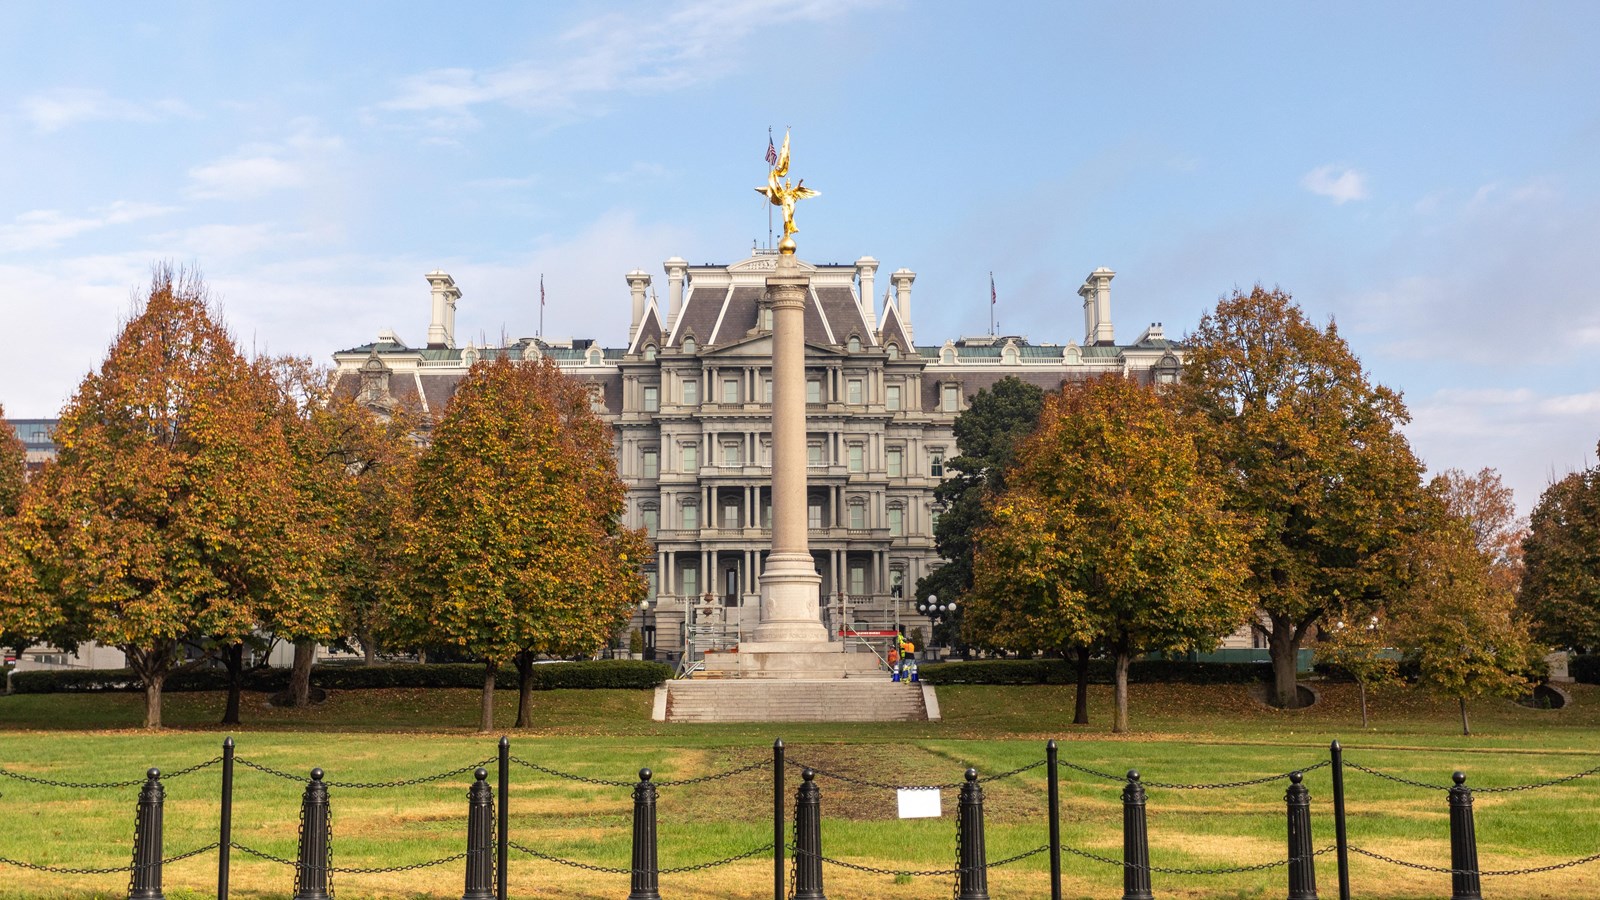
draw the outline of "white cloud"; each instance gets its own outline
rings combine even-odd
[[[72,216],[55,209],[35,210],[19,214],[10,225],[0,225],[0,252],[20,252],[47,249],[84,234],[112,226],[129,223],[170,213],[175,207],[125,201],[116,201],[106,206],[93,209],[86,215]]]
[[[173,99],[139,102],[116,98],[99,89],[57,88],[23,98],[19,104],[22,114],[40,132],[52,132],[83,122],[100,120],[107,121],[154,122],[178,116],[193,116],[193,111],[183,102]]]
[[[775,0],[700,0],[680,4],[662,16],[650,19],[646,13],[609,13],[584,21],[561,35],[551,61],[523,62],[488,70],[459,67],[435,69],[402,79],[398,95],[380,104],[388,110],[444,112],[451,115],[433,125],[469,126],[475,122],[465,110],[474,105],[496,102],[535,112],[570,111],[588,106],[594,97],[610,93],[659,93],[713,80],[727,73],[740,59],[736,50],[758,31],[837,18],[869,6],[857,0],[802,0],[798,3]]]
[[[1341,205],[1349,201],[1366,199],[1369,195],[1364,174],[1352,168],[1333,165],[1325,165],[1312,170],[1302,177],[1301,183],[1304,188],[1317,195],[1329,197],[1336,204]]]
[[[305,187],[315,171],[344,146],[341,139],[317,134],[302,122],[300,130],[279,144],[251,144],[220,160],[190,168],[190,182],[185,194],[196,199],[247,200],[285,189]]]

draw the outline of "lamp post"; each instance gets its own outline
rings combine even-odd
[[[925,601],[919,603],[917,607],[918,612],[929,618],[930,622],[930,637],[928,650],[932,653],[932,647],[934,631],[941,623],[944,615],[954,613],[957,608],[956,602],[941,603],[936,595],[930,594]]]
[[[656,602],[649,597],[640,600],[638,604],[641,620],[641,633],[644,639],[642,657],[647,660],[654,660],[656,655],[655,626],[650,614],[656,607]]]

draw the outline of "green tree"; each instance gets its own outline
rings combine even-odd
[[[1513,490],[1504,484],[1497,470],[1486,467],[1471,475],[1455,467],[1443,471],[1429,482],[1428,491],[1441,501],[1446,514],[1461,521],[1470,531],[1475,545],[1488,559],[1494,576],[1501,587],[1514,592],[1520,588],[1523,572],[1522,542],[1527,532],[1527,521],[1517,516]]]
[[[1005,645],[1024,648],[1065,648],[1103,642],[1115,659],[1115,733],[1128,731],[1127,667],[1136,652],[1210,647],[1247,618],[1251,603],[1237,581],[1244,543],[1239,531],[1220,507],[1222,492],[1201,468],[1192,434],[1155,392],[1116,375],[1070,384],[1046,399],[1038,430],[1020,446],[1005,488],[989,501],[992,523],[981,532],[974,560],[974,589],[968,608],[969,623]]]
[[[1566,475],[1547,487],[1531,514],[1529,532],[1523,544],[1525,563],[1520,602],[1540,639],[1560,646],[1593,652],[1600,647],[1600,465]]]
[[[1182,409],[1199,421],[1203,455],[1216,469],[1227,492],[1225,507],[1243,520],[1251,536],[1245,585],[1260,611],[1274,669],[1274,702],[1283,707],[1296,703],[1296,656],[1305,637],[1334,609],[1353,616],[1399,591],[1398,548],[1421,492],[1420,467],[1399,429],[1409,418],[1399,393],[1371,383],[1331,322],[1324,330],[1311,324],[1286,292],[1257,288],[1222,299],[1187,339],[1183,378],[1174,393]]]
[[[1494,573],[1492,559],[1477,548],[1469,522],[1458,518],[1410,538],[1407,559],[1409,594],[1405,615],[1393,619],[1399,643],[1418,666],[1420,683],[1431,691],[1458,701],[1463,735],[1470,735],[1467,701],[1484,696],[1519,697],[1527,692],[1538,655],[1524,624],[1517,619],[1515,596]]]
[[[406,555],[414,576],[415,620],[426,621],[438,637],[482,659],[486,665],[480,728],[492,729],[494,678],[498,667],[515,661],[520,672],[518,725],[526,725],[533,659],[538,654],[568,655],[598,649],[625,623],[647,587],[640,569],[651,551],[643,533],[620,525],[626,491],[617,473],[609,430],[590,410],[588,394],[547,360],[515,362],[503,356],[475,364],[460,384],[418,465]]]
[[[56,435],[60,456],[42,481],[39,501],[41,595],[61,599],[55,620],[81,638],[120,647],[145,687],[147,728],[161,724],[161,690],[167,676],[180,661],[183,642],[205,638],[226,645],[253,631],[269,602],[281,609],[316,595],[320,563],[315,536],[300,523],[288,445],[263,385],[217,319],[198,277],[163,267],[157,269],[148,295],[120,333],[99,370],[88,375],[65,409]]]
[[[20,505],[26,479],[26,455],[25,446],[12,427],[4,422],[4,407],[0,404],[0,519],[16,516]]]
[[[26,447],[12,428],[4,422],[4,408],[0,405],[0,649],[13,648],[19,653],[35,642],[41,627],[35,608],[37,602],[34,596],[35,578],[29,561],[21,509],[26,481]]]
[[[1320,639],[1315,648],[1318,661],[1338,666],[1350,674],[1358,684],[1362,729],[1368,728],[1368,690],[1398,682],[1398,658],[1390,648],[1384,618],[1378,614],[1364,611],[1351,619],[1337,618],[1329,625],[1320,629]]]

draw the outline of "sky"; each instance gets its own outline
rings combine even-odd
[[[161,260],[201,271],[242,347],[325,360],[390,328],[415,346],[426,340],[429,270],[447,270],[461,289],[457,341],[496,342],[537,332],[541,274],[546,286],[544,333],[624,344],[631,312],[625,272],[643,268],[665,298],[664,259],[732,263],[768,240],[768,206],[751,188],[764,182],[768,129],[793,131],[793,172],[822,195],[799,205],[799,255],[818,264],[877,257],[880,289],[899,267],[916,271],[911,314],[919,343],[987,332],[992,271],[999,331],[1057,344],[1084,338],[1078,286],[1093,268],[1110,267],[1116,337],[1130,341],[1153,321],[1180,338],[1223,296],[1258,283],[1288,290],[1316,322],[1334,321],[1373,379],[1403,392],[1412,420],[1405,432],[1429,470],[1498,468],[1525,512],[1552,478],[1594,463],[1600,432],[1600,32],[1600,3],[976,3],[851,0],[660,0],[638,3],[0,4],[0,401],[9,417],[52,417],[100,359]]]

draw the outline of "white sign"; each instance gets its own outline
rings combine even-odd
[[[941,793],[937,788],[932,789],[898,789],[897,794],[899,819],[942,817]]]

